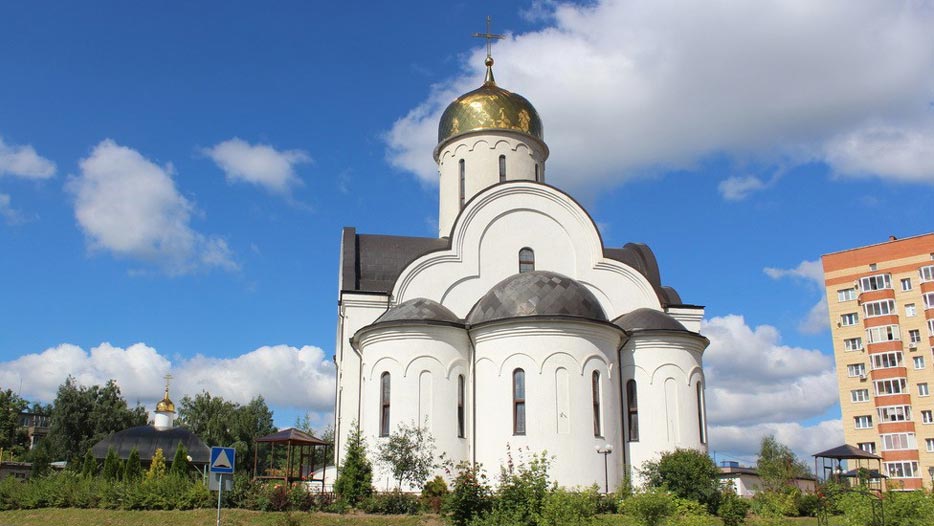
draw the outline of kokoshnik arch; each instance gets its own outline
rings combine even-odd
[[[555,456],[551,474],[564,487],[604,483],[604,458],[594,448],[612,445],[608,474],[610,491],[626,477],[636,479],[642,463],[674,448],[707,449],[702,355],[709,341],[698,333],[704,308],[683,302],[675,289],[662,285],[655,256],[645,244],[629,243],[621,248],[606,248],[591,217],[571,196],[546,183],[547,148],[540,116],[529,101],[496,85],[489,55],[484,85],[452,102],[442,115],[434,156],[439,172],[439,238],[357,234],[354,228],[344,228],[341,247],[336,354],[338,384],[335,411],[336,461],[341,462],[352,423],[358,422],[371,451],[401,423],[427,425],[440,450],[452,461],[477,462],[493,470],[506,460],[507,445]]]

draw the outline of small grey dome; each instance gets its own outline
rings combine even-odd
[[[472,324],[508,318],[549,315],[577,317],[600,321],[607,321],[606,315],[593,293],[582,284],[571,278],[557,273],[545,271],[532,271],[513,275],[503,280],[486,293],[473,307],[467,317],[468,322]]]
[[[391,322],[398,321],[437,321],[457,323],[464,323],[455,314],[438,302],[428,299],[418,297],[404,302],[389,309],[377,319],[375,323]]]
[[[671,331],[690,332],[678,321],[669,315],[663,312],[648,308],[639,308],[615,319],[613,323],[627,331],[650,330],[664,330]]]

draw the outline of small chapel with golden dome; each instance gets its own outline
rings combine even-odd
[[[449,460],[477,463],[494,470],[505,462],[508,448],[553,454],[552,476],[564,487],[608,484],[611,491],[624,479],[636,479],[642,463],[674,448],[708,449],[702,356],[709,342],[699,332],[704,307],[683,301],[675,289],[664,284],[653,251],[643,243],[628,243],[621,247],[606,247],[591,216],[574,198],[547,182],[545,165],[549,155],[541,116],[527,99],[495,84],[489,46],[482,86],[453,100],[441,117],[434,156],[439,178],[438,238],[359,233],[352,227],[344,228],[341,247],[335,360],[338,382],[335,410],[336,460],[340,469],[350,428],[357,422],[372,452],[401,424],[425,426]],[[374,481],[385,479],[391,475],[377,472]]]

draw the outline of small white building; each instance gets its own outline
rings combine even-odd
[[[592,218],[571,196],[546,183],[547,148],[539,115],[529,101],[496,85],[489,56],[484,85],[452,102],[443,115],[434,156],[439,170],[439,238],[357,234],[354,228],[344,228],[341,253],[335,362],[338,376],[335,416],[336,461],[342,462],[349,429],[358,421],[371,452],[401,423],[427,424],[439,451],[452,461],[479,462],[494,475],[510,450],[547,451],[554,459],[551,475],[563,486],[603,485],[607,475],[611,491],[626,475],[635,478],[642,463],[674,448],[707,449],[702,355],[709,341],[698,333],[704,307],[684,303],[674,289],[663,285],[653,252],[644,244],[630,243],[620,248],[606,247]],[[605,473],[604,457],[594,449],[612,447]]]
[[[740,497],[751,498],[762,488],[762,479],[755,468],[739,466],[737,463],[729,463],[720,466],[720,480],[722,485],[729,488]],[[792,483],[800,490],[805,493],[812,493],[816,491],[816,484],[817,482],[815,477],[800,477],[793,479]]]

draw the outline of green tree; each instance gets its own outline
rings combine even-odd
[[[720,497],[719,471],[712,459],[705,453],[691,449],[678,449],[674,451],[663,453],[658,461],[648,461],[643,464],[642,473],[647,479],[647,485],[652,488],[666,488],[679,498],[694,500],[705,505],[710,512],[716,512]]]
[[[396,430],[384,441],[378,447],[378,459],[381,464],[389,468],[397,482],[397,487],[401,489],[402,482],[406,482],[420,489],[428,479],[433,470],[437,467],[434,455],[434,439],[427,427],[418,426],[413,421],[409,426],[401,422]]]
[[[243,407],[203,391],[193,398],[186,396],[179,403],[179,425],[185,426],[210,446],[234,447],[236,451],[238,472],[252,469],[254,452],[253,439],[275,432],[276,428],[273,424],[273,414],[261,396],[256,397]]]
[[[169,474],[176,477],[182,478],[186,477],[188,470],[188,454],[186,449],[183,444],[179,442],[169,470]]]
[[[102,471],[102,475],[106,480],[113,481],[120,479],[120,460],[114,448],[110,447],[105,458]]]
[[[49,451],[49,446],[47,441],[41,441],[37,446],[30,450],[28,459],[32,462],[31,475],[34,478],[42,477],[48,475],[51,471],[51,457]]]
[[[345,457],[340,467],[338,476],[334,484],[334,490],[344,502],[352,506],[356,506],[373,493],[372,482],[372,466],[367,457],[365,440],[358,425],[355,421],[351,427],[347,442]]]
[[[142,469],[140,457],[138,449],[135,446],[131,451],[127,460],[124,479],[130,481],[138,480],[142,474]]]
[[[4,455],[11,451],[13,456],[17,456],[23,453],[28,446],[28,437],[20,424],[21,413],[27,409],[28,403],[11,390],[0,391],[0,449],[4,450]]]
[[[163,478],[166,473],[165,459],[163,451],[161,448],[157,448],[152,459],[149,469],[146,474],[146,480],[157,480]]]
[[[90,478],[94,477],[97,473],[97,461],[94,457],[90,448],[85,455],[82,465],[81,473],[84,478]]]
[[[794,478],[806,476],[810,473],[807,465],[798,459],[789,447],[777,441],[773,434],[762,438],[757,464],[757,470],[762,481],[762,489],[766,491],[779,491],[794,485]]]
[[[52,407],[49,436],[43,441],[49,443],[51,454],[58,459],[63,459],[70,462],[85,452],[98,442],[113,433],[134,426],[144,425],[147,421],[147,413],[144,407],[138,405],[131,410],[121,395],[120,389],[114,380],[110,380],[103,386],[79,386],[74,378],[69,376],[59,389]]]

